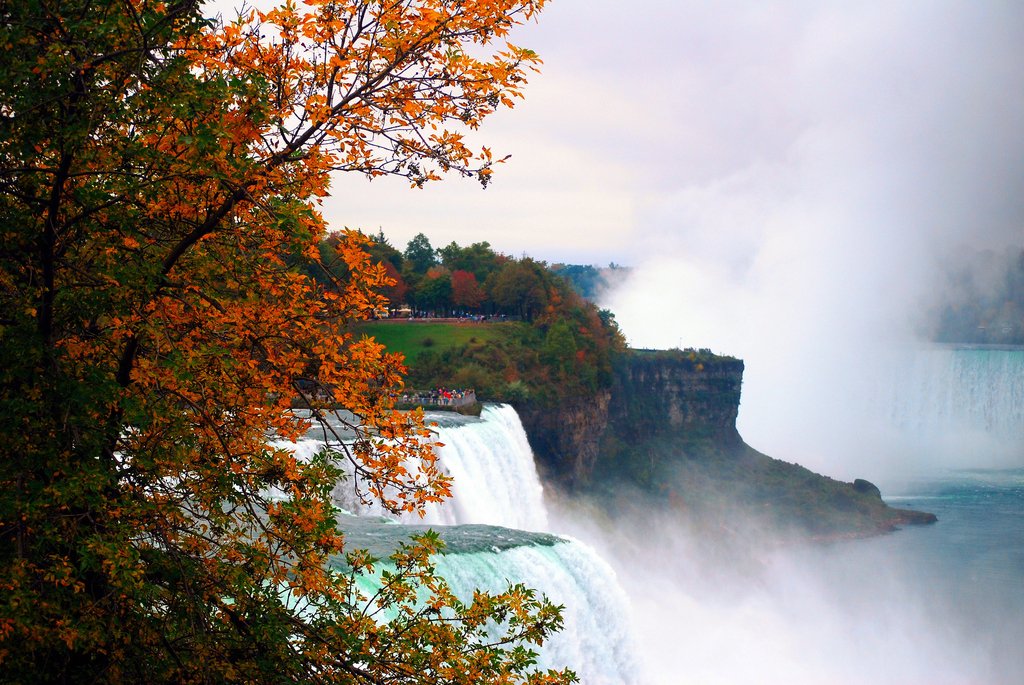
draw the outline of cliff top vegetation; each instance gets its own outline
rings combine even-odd
[[[608,284],[596,267],[559,264],[551,266],[527,257],[516,258],[497,253],[485,241],[462,247],[455,243],[435,250],[426,236],[420,233],[400,252],[380,231],[368,249],[372,259],[386,268],[394,282],[380,291],[392,300],[388,307],[394,321],[360,323],[357,332],[372,337],[391,351],[402,353],[408,368],[407,384],[414,389],[444,386],[474,388],[481,399],[552,406],[569,398],[588,398],[612,386],[614,368],[627,355],[637,355],[648,363],[668,362],[698,371],[740,361],[705,349],[661,350],[628,350],[611,312],[600,309],[586,297]],[[333,238],[329,237],[320,243],[321,263],[305,267],[327,287],[345,281],[344,266],[330,259]],[[401,324],[402,320],[412,315],[460,317],[466,322]],[[396,307],[395,301],[416,303],[404,311]],[[626,271],[612,264],[611,271]]]
[[[707,348],[677,348],[661,350],[656,349],[630,348],[630,352],[642,360],[657,361],[667,361],[678,362],[684,360],[697,364],[717,364],[733,362],[740,362],[738,358],[726,355],[720,355]]]

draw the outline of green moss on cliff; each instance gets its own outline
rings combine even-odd
[[[624,485],[635,487],[648,494],[661,508],[678,511],[697,521],[714,522],[739,513],[780,530],[799,530],[812,536],[861,535],[887,531],[906,523],[928,523],[935,520],[933,515],[891,508],[884,503],[875,489],[865,489],[815,473],[801,466],[768,457],[741,442],[724,443],[703,433],[687,432],[667,433],[632,445],[606,434],[588,493],[603,495],[606,502],[614,506],[615,498],[609,497]]]

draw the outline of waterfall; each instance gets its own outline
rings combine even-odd
[[[545,534],[527,533],[489,526],[464,525],[438,528],[449,552],[435,559],[436,572],[446,580],[457,597],[468,602],[476,589],[497,592],[505,591],[509,582],[521,582],[533,588],[557,605],[563,605],[564,629],[550,637],[538,651],[540,669],[569,667],[577,673],[583,683],[598,685],[624,685],[639,682],[638,648],[632,631],[628,600],[610,567],[589,546],[571,539]],[[343,517],[342,526],[353,547],[366,548],[378,556],[413,532],[425,530],[426,526],[390,525],[382,519]],[[376,577],[364,577],[360,583],[363,595],[372,596],[379,584]]]
[[[367,549],[378,558],[387,558],[402,539],[433,526],[446,543],[446,553],[434,559],[438,572],[462,601],[470,600],[474,589],[502,592],[510,582],[524,583],[563,607],[564,629],[547,640],[538,650],[540,668],[572,668],[585,684],[622,685],[638,682],[637,650],[627,598],[610,567],[591,548],[575,540],[543,533],[548,524],[542,489],[525,431],[515,410],[508,405],[485,405],[479,418],[436,412],[426,416],[436,436],[431,440],[444,444],[436,451],[440,466],[453,480],[451,501],[427,507],[426,517],[406,516],[397,521],[387,519],[378,505],[359,502],[351,482],[340,483],[334,493],[337,504],[352,515],[342,516],[340,522],[349,549]],[[286,445],[300,458],[316,453],[325,443],[313,433],[295,445]],[[362,579],[363,592],[370,597],[375,590],[376,578]]]
[[[464,600],[471,599],[474,588],[498,592],[505,589],[510,578],[523,582],[564,607],[565,629],[554,635],[539,651],[541,668],[572,668],[585,684],[637,683],[639,668],[636,658],[638,651],[631,632],[628,600],[610,567],[591,548],[575,540],[566,540],[551,546],[523,546],[499,552],[482,552],[441,557],[437,564],[438,573],[446,579],[457,596]]]
[[[923,445],[967,449],[973,444],[990,448],[995,444],[1017,453],[1024,452],[1024,350],[1006,349],[971,349],[949,346],[900,353],[892,359],[890,376],[879,390],[877,412],[901,433]]]
[[[527,437],[517,413],[509,405],[485,405],[480,419],[467,419],[457,422],[438,422],[437,440],[445,445],[438,450],[439,461],[446,473],[453,478],[453,497],[450,503],[436,508],[427,515],[439,518],[440,523],[481,523],[528,530],[546,530],[547,516],[543,501],[543,492]]]
[[[432,412],[427,415],[427,423],[434,423],[432,441],[442,443],[436,454],[442,471],[452,478],[452,498],[444,503],[428,505],[424,518],[415,515],[406,516],[402,520],[409,523],[421,522],[437,525],[452,525],[474,523],[537,531],[547,529],[547,516],[543,501],[543,492],[527,437],[517,413],[510,405],[484,405],[480,418],[445,412]],[[335,500],[344,510],[363,515],[387,516],[377,504],[365,504],[358,499],[353,482],[341,482],[335,491]],[[294,446],[288,445],[300,458],[314,453],[323,447],[324,441],[308,436]]]

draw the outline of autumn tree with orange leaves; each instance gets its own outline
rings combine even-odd
[[[326,226],[316,208],[334,171],[403,176],[416,186],[453,172],[488,182],[492,155],[468,149],[461,134],[518,97],[536,55],[504,43],[509,29],[539,11],[544,0],[310,0],[225,23],[209,19],[193,0],[0,0],[0,451],[0,682],[125,683],[493,683],[570,681],[569,673],[534,673],[530,645],[539,644],[562,622],[557,608],[520,586],[460,603],[434,574],[429,557],[441,544],[430,534],[384,563],[343,545],[329,494],[345,468],[362,494],[395,511],[414,512],[449,495],[448,484],[431,457],[421,419],[392,412],[386,391],[400,386],[401,362],[371,341],[351,339],[345,326],[379,307],[385,272],[367,260],[358,235],[344,233],[336,248],[349,274],[335,289],[316,286],[295,268],[295,255],[314,261]],[[348,409],[350,436],[309,461],[298,461],[285,446],[325,414],[327,404]],[[371,572],[383,580],[375,598],[361,596],[355,578]],[[290,407],[303,394],[314,410],[300,416]]]

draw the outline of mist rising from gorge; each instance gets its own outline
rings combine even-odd
[[[663,190],[638,209],[638,230],[629,282],[606,299],[633,345],[644,347],[706,346],[747,361],[738,427],[746,440],[760,451],[840,477],[885,478],[912,458],[892,449],[891,437],[872,425],[868,411],[893,363],[887,351],[919,345],[922,321],[939,300],[943,271],[970,249],[1000,249],[1024,242],[1024,9],[1006,2],[974,7],[955,3],[777,3],[758,11],[745,3],[678,9],[687,36],[714,35],[715,43],[679,60],[676,78],[691,99],[673,110],[674,132],[700,132],[673,177],[661,162]]]
[[[634,629],[641,646],[645,681],[652,684],[721,683],[884,685],[1016,682],[1024,666],[1024,659],[1016,648],[1024,627],[1019,611],[1020,594],[996,582],[997,590],[965,586],[963,577],[916,550],[914,538],[924,531],[901,532],[889,538],[824,545],[778,547],[765,542],[763,529],[742,515],[724,519],[730,530],[729,540],[707,536],[666,511],[616,522],[616,527],[598,526],[577,511],[567,514],[553,511],[554,526],[592,544],[612,566],[631,601]]]

